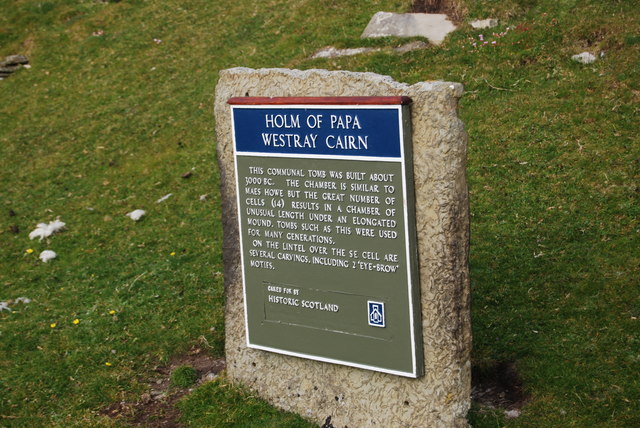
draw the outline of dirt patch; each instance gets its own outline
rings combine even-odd
[[[156,367],[153,371],[156,373],[152,379],[148,379],[149,392],[145,393],[135,402],[128,402],[124,401],[111,404],[100,412],[105,415],[112,418],[122,418],[134,425],[157,428],[169,428],[182,427],[179,422],[180,414],[176,404],[181,398],[190,392],[191,388],[177,388],[170,385],[170,378],[172,371],[181,366],[192,366],[197,372],[199,377],[197,384],[213,379],[226,367],[224,358],[213,358],[200,348],[194,347],[186,354],[173,358],[168,365]]]
[[[464,20],[467,10],[461,2],[460,0],[412,0],[411,13],[423,13],[442,14],[446,14],[454,23],[459,24]]]
[[[510,361],[501,361],[486,366],[474,367],[472,370],[472,399],[483,407],[503,409],[508,411],[519,410],[526,404],[528,397],[524,391],[522,379],[518,373],[515,363]]]

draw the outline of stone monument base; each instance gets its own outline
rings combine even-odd
[[[215,109],[217,136],[217,152],[221,175],[223,220],[226,306],[226,357],[229,378],[248,387],[277,407],[297,413],[320,424],[330,421],[333,427],[467,427],[466,415],[470,406],[471,373],[470,368],[471,339],[468,265],[469,209],[466,179],[466,134],[456,112],[458,100],[464,91],[461,84],[446,82],[422,82],[410,86],[376,74],[317,70],[259,69],[236,68],[222,71],[216,90]],[[425,375],[415,379],[294,357],[248,348],[245,333],[245,323],[230,106],[226,103],[231,97],[257,97],[316,96],[409,96],[414,101],[411,108],[416,219],[419,259],[424,366]]]

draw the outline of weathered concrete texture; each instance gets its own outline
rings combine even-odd
[[[376,74],[313,70],[259,69],[235,68],[222,71],[216,91],[217,152],[220,165],[223,201],[225,283],[226,291],[226,350],[228,374],[233,381],[244,384],[278,407],[298,413],[321,424],[330,416],[332,426],[339,427],[467,427],[466,415],[470,405],[470,359],[471,337],[469,308],[468,255],[469,227],[468,195],[465,176],[466,158],[466,133],[456,113],[457,103],[463,92],[461,84],[442,82],[423,82],[410,86]],[[425,376],[413,379],[249,349],[246,345],[236,201],[230,108],[225,102],[232,96],[395,96],[408,95],[413,99],[412,112],[414,167],[418,234]]]
[[[390,36],[403,37],[414,37],[419,36],[427,38],[433,44],[440,44],[450,32],[454,31],[456,27],[448,18],[446,14],[405,13],[401,14],[386,12],[377,12],[371,19],[364,31],[361,38],[373,38]]]

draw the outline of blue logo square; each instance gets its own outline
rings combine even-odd
[[[368,301],[368,323],[370,326],[381,327],[385,327],[385,318],[384,303],[382,302]]]

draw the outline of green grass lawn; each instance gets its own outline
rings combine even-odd
[[[467,90],[458,110],[469,134],[468,178],[471,197],[471,267],[474,365],[482,369],[503,361],[515,364],[529,398],[519,418],[505,419],[504,411],[475,405],[468,419],[476,427],[527,426],[640,427],[640,142],[638,136],[640,93],[640,3],[632,0],[466,0],[467,18],[499,17],[500,27],[476,31],[466,24],[439,46],[400,55],[389,49],[405,42],[392,38],[363,42],[358,36],[375,11],[409,11],[409,0],[273,0],[262,2],[242,0],[124,0],[112,3],[89,0],[0,0],[0,55],[27,54],[31,64],[0,83],[0,301],[10,302],[11,311],[0,311],[0,426],[129,426],[131,419],[106,417],[104,409],[119,401],[136,402],[148,389],[156,368],[196,347],[215,357],[224,356],[223,286],[218,172],[215,157],[213,98],[219,70],[235,66],[339,69],[383,73],[403,82],[447,80],[462,82]],[[273,409],[244,390],[230,387],[223,376],[203,385],[179,403],[184,426],[257,427],[308,426],[303,419]],[[308,59],[312,53],[328,45],[339,47],[379,46],[383,51],[336,59]],[[60,217],[67,229],[41,241],[27,238],[36,225]],[[590,66],[573,62],[569,57],[586,50],[604,56]],[[37,257],[45,248],[56,252],[59,258],[44,264]],[[147,211],[138,223],[124,215],[137,208]],[[174,195],[159,204],[155,201],[170,192]],[[31,303],[14,303],[20,297],[28,297]]]

